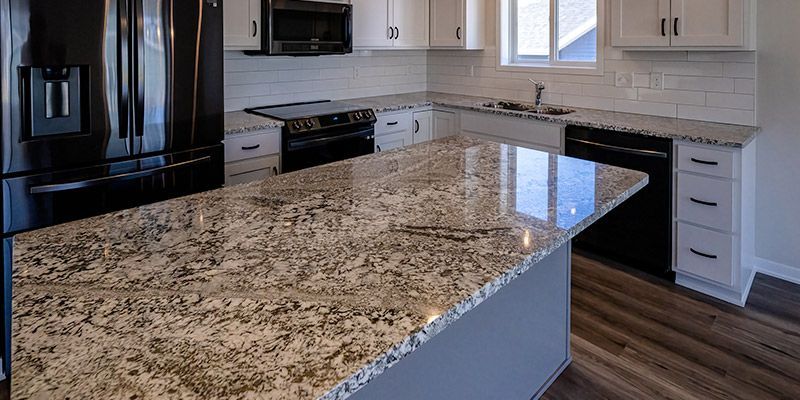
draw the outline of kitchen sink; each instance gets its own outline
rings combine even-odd
[[[566,115],[575,112],[575,110],[566,108],[549,106],[543,106],[537,109],[536,105],[522,103],[508,102],[502,101],[500,102],[494,102],[481,104],[484,107],[498,109],[533,113],[547,115]]]

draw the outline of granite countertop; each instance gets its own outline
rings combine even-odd
[[[127,398],[340,399],[348,396],[576,235],[645,185],[646,174],[521,148],[458,136],[297,172],[18,235],[15,241],[13,309],[13,398]]]
[[[501,100],[488,98],[431,92],[413,93],[344,100],[344,102],[372,109],[377,113],[399,111],[436,105],[444,107],[572,125],[604,129],[716,145],[732,147],[743,147],[750,143],[757,135],[759,128],[750,126],[724,124],[690,120],[569,107],[568,108],[577,110],[573,113],[560,116],[553,116],[483,107],[482,104]],[[232,112],[225,115],[226,135],[236,134],[273,127],[283,126],[281,122],[267,118],[249,115],[243,112]]]
[[[251,114],[241,111],[225,113],[224,117],[225,135],[234,135],[252,132],[267,129],[280,128],[284,126],[283,122],[279,120]]]

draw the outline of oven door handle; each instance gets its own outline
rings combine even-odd
[[[288,151],[296,151],[314,147],[316,147],[331,143],[362,137],[368,139],[374,138],[374,128],[371,128],[353,133],[331,137],[327,137],[315,139],[303,140],[289,141],[287,145]]]
[[[649,157],[662,158],[669,158],[668,154],[664,152],[628,148],[624,147],[610,145],[573,138],[568,138],[565,140],[572,142],[616,152]]]
[[[146,170],[121,174],[105,177],[72,182],[36,186],[30,187],[30,195],[54,193],[99,186],[121,181],[143,178],[181,168],[195,165],[211,161],[210,155],[205,157]]]

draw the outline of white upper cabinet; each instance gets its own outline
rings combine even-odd
[[[224,26],[223,25],[224,34],[224,46],[225,50],[261,50],[261,0],[227,0],[223,2]]]
[[[353,45],[357,48],[381,48],[392,47],[393,43],[393,31],[390,33],[391,25],[391,0],[353,0]]]
[[[755,0],[612,0],[612,21],[611,33],[612,45],[618,47],[647,48],[663,48],[735,50],[754,50],[756,40],[755,19]]]
[[[612,0],[612,41],[615,46],[670,46],[670,40],[670,0]]]
[[[483,49],[485,45],[485,0],[430,0],[431,35],[430,42],[431,48],[470,49]]]
[[[430,27],[429,18],[429,0],[393,0],[393,24],[395,28],[394,46],[406,48],[424,48],[429,46],[429,31]]]
[[[353,0],[354,25],[353,29],[354,35],[354,48],[378,49],[397,48],[427,48],[429,44],[429,0]]]
[[[744,0],[672,0],[672,19],[673,25],[672,46],[744,46]]]

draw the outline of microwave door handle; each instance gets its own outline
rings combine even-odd
[[[288,151],[295,151],[323,145],[339,141],[363,137],[368,138],[374,135],[374,129],[370,128],[362,131],[345,135],[315,139],[294,141],[290,141],[288,144]]]
[[[353,34],[352,23],[352,18],[351,11],[350,7],[343,7],[343,17],[345,21],[344,28],[344,37],[345,41],[344,46],[345,50],[348,50],[352,48],[352,38]]]
[[[149,177],[181,168],[193,166],[211,161],[210,155],[196,159],[187,161],[145,170],[86,180],[44,185],[34,186],[28,190],[31,195],[55,193],[94,187],[129,180]]]
[[[129,55],[129,27],[128,0],[117,0],[117,7],[117,87],[117,98],[118,102],[117,107],[119,130],[119,139],[127,139],[129,136],[129,72],[128,67],[130,62]]]

